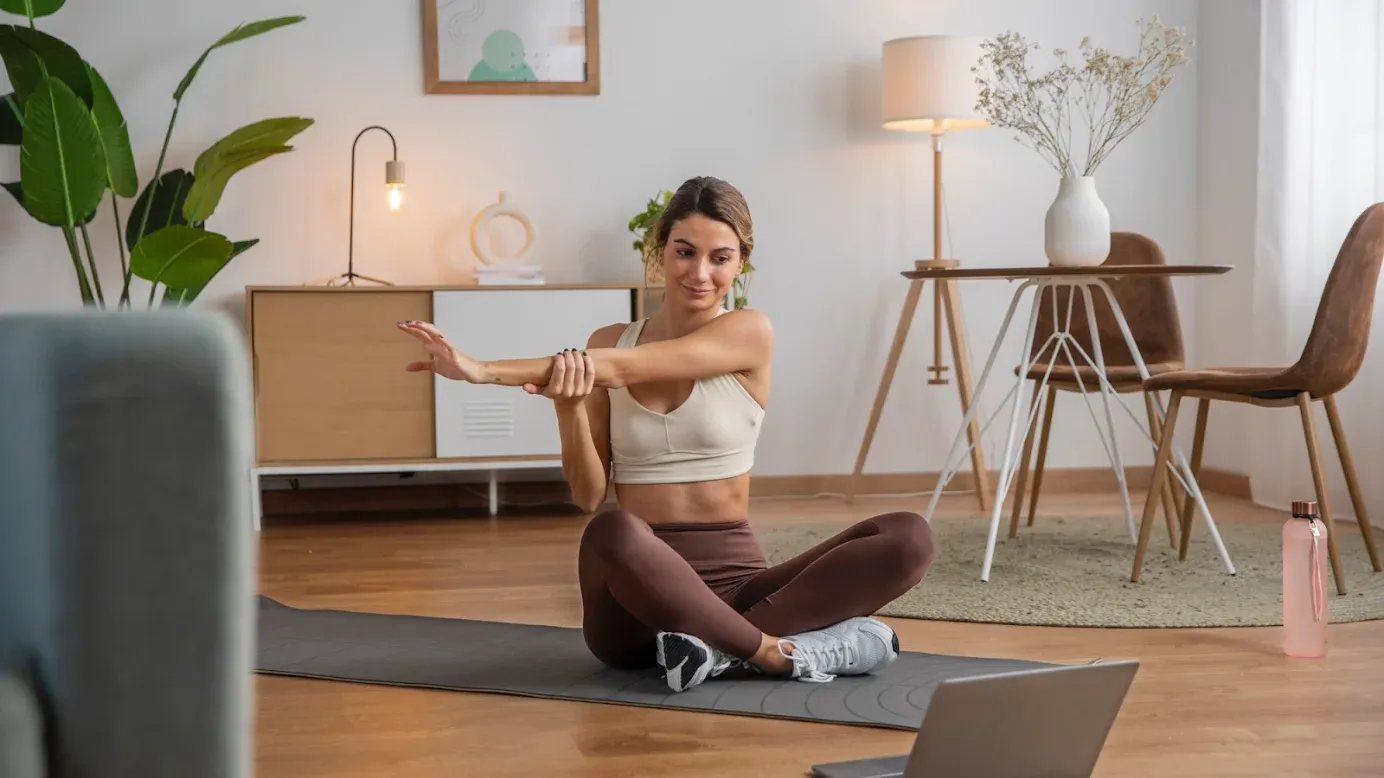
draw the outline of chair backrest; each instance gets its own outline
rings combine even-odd
[[[1120,307],[1145,363],[1170,363],[1179,368],[1185,363],[1185,354],[1179,314],[1171,280],[1168,276],[1118,278],[1107,281]],[[1135,363],[1106,297],[1100,290],[1093,290],[1092,295],[1104,361],[1107,366],[1129,366]],[[1166,265],[1164,254],[1156,242],[1141,234],[1130,232],[1111,232],[1111,249],[1104,265]],[[1036,354],[1059,323],[1066,323],[1071,287],[1049,287],[1042,290],[1033,350]],[[1084,299],[1079,290],[1071,309],[1070,332],[1091,358],[1095,360]],[[1043,362],[1067,363],[1065,350],[1054,356],[1050,351],[1041,358]],[[1055,293],[1057,302],[1055,322],[1052,300]],[[1081,355],[1073,350],[1073,357],[1082,365]]]
[[[1324,288],[1311,331],[1298,361],[1289,370],[1297,379],[1297,383],[1314,396],[1321,397],[1337,393],[1352,382],[1362,365],[1367,350],[1378,281],[1384,256],[1384,203],[1375,203],[1364,210],[1357,218],[1343,242]]]

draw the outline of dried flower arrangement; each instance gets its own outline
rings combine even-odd
[[[1028,53],[1040,47],[1012,31],[981,43],[983,53],[974,71],[979,89],[977,109],[995,126],[1016,130],[1016,139],[1031,146],[1064,177],[1090,176],[1123,140],[1141,125],[1172,80],[1172,71],[1188,61],[1187,50],[1192,45],[1183,27],[1164,27],[1156,16],[1139,22],[1140,44],[1136,57],[1123,57],[1093,46],[1088,36],[1079,43],[1083,62],[1079,68],[1068,62],[1066,49],[1053,49],[1058,65],[1040,76],[1030,72]],[[1084,159],[1078,159],[1073,149],[1073,113],[1080,113],[1088,138]]]

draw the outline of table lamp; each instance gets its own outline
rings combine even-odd
[[[883,129],[931,134],[933,149],[933,259],[914,262],[916,269],[957,267],[957,260],[942,258],[942,137],[949,131],[987,127],[989,123],[976,109],[979,92],[972,69],[980,62],[983,38],[942,35],[925,35],[888,40],[882,47],[881,118]],[[944,310],[950,334],[963,413],[969,409],[972,398],[969,364],[958,298],[950,280],[934,281],[934,359],[928,384],[948,384],[941,358]],[[866,459],[922,290],[923,280],[912,280],[859,455],[848,497],[853,497],[856,482]],[[982,510],[988,510],[986,492],[989,484],[980,447],[978,423],[974,419],[969,427],[975,482]]]
[[[358,279],[392,287],[390,282],[356,273],[353,264],[356,151],[361,137],[372,129],[382,131],[390,138],[392,146],[392,155],[385,165],[385,186],[386,204],[391,212],[397,211],[402,206],[404,190],[404,166],[402,161],[398,160],[397,143],[392,133],[382,126],[373,125],[360,131],[353,142],[351,161],[350,212],[348,247],[348,268],[347,272],[328,281],[327,285],[355,286]]]

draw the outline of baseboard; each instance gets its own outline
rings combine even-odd
[[[488,512],[489,498],[486,483],[421,484],[264,490],[261,501],[265,516],[394,512],[398,513],[437,512]],[[819,495],[843,495],[850,491],[852,476],[848,474],[753,476],[751,483],[751,497],[809,497]],[[545,512],[572,510],[566,485],[560,481],[516,481],[499,484],[500,503],[505,512],[541,510]],[[1044,471],[1042,490],[1044,494],[1070,494],[1112,492],[1118,486],[1112,469],[1107,468],[1053,468]],[[932,491],[939,479],[938,473],[864,473],[856,486],[856,495],[905,495]],[[1246,475],[1208,468],[1200,474],[1203,491],[1246,499],[1250,498],[1249,479]],[[1127,467],[1125,475],[1132,490],[1148,489],[1152,467]],[[974,490],[972,473],[963,470],[952,479],[947,491]],[[990,473],[992,490],[999,477],[997,472]]]

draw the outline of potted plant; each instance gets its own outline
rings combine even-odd
[[[649,257],[646,252],[647,244],[645,239],[647,232],[654,224],[673,196],[672,191],[662,190],[659,194],[649,200],[644,210],[631,217],[627,228],[634,235],[633,248],[638,252],[644,270],[645,284],[649,286],[663,286],[665,279],[657,257]],[[754,268],[750,262],[746,260],[743,272],[737,276],[724,304],[727,309],[738,310],[748,306],[748,288]]]
[[[158,289],[163,289],[162,305],[188,305],[230,261],[258,243],[258,239],[233,240],[206,227],[233,175],[249,166],[292,149],[286,142],[312,124],[312,119],[289,117],[263,119],[231,132],[198,155],[190,170],[180,167],[164,171],[168,148],[181,102],[201,67],[216,49],[304,20],[302,16],[277,17],[238,26],[206,48],[174,90],[172,112],[153,174],[142,191],[125,119],[112,91],[96,69],[69,44],[36,28],[35,21],[60,11],[66,0],[0,0],[0,10],[25,17],[27,24],[0,24],[0,55],[15,91],[0,96],[0,145],[20,146],[20,180],[1,184],[33,219],[61,230],[84,306],[104,308],[109,304],[88,230],[108,192],[116,229],[122,275],[118,296],[113,288],[109,295],[118,307],[131,307],[131,279],[136,276],[149,283],[148,306],[153,307]],[[121,198],[136,198],[121,230]]]
[[[1141,126],[1172,80],[1172,71],[1187,62],[1190,43],[1183,28],[1163,26],[1156,17],[1138,22],[1140,38],[1137,55],[1129,58],[1092,45],[1089,36],[1079,43],[1083,63],[1078,67],[1068,63],[1065,49],[1053,49],[1057,65],[1045,73],[1031,73],[1027,55],[1039,46],[1010,31],[982,43],[982,55],[974,71],[979,90],[976,108],[995,126],[1015,130],[1017,140],[1033,147],[1060,175],[1057,195],[1045,216],[1045,250],[1051,264],[1062,266],[1089,266],[1103,263],[1109,254],[1110,215],[1096,192],[1094,173],[1122,141]],[[1085,151],[1073,147],[1074,128],[1087,135]]]

